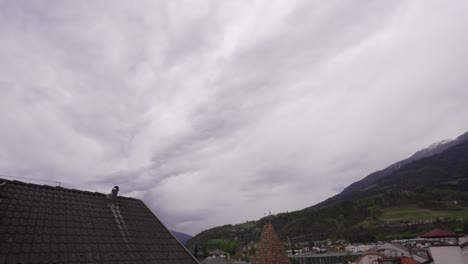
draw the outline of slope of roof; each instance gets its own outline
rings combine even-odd
[[[117,197],[118,204],[112,204],[105,194],[64,188],[39,185],[0,179],[0,263],[131,263],[186,264],[199,263],[191,255],[173,236],[141,200],[131,198]]]
[[[412,256],[418,257],[422,259],[428,259],[428,258],[427,254],[422,253],[427,251],[421,249],[415,248],[410,248],[405,246],[398,243],[387,243],[379,247],[379,251],[387,249],[390,249],[391,251],[391,247],[393,247],[400,250],[405,252],[409,255],[414,255]]]
[[[420,236],[422,238],[448,238],[459,237],[455,233],[448,231],[436,228]]]
[[[280,240],[276,233],[272,224],[268,223],[264,226],[259,243],[257,245],[256,252],[253,258],[252,264],[289,264],[291,263],[288,257],[285,249],[283,244]]]
[[[460,245],[461,248],[464,248],[468,246],[468,241],[465,242],[461,244]]]

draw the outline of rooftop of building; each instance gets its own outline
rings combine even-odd
[[[106,194],[72,189],[0,179],[0,263],[156,263],[167,264],[172,263],[187,264],[198,263],[142,201],[134,198],[115,196],[115,200],[110,200]]]

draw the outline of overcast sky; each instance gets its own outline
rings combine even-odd
[[[468,130],[468,1],[283,1],[142,1],[38,1],[0,0],[0,174],[13,175],[61,182],[64,187],[104,192],[109,192],[114,185],[120,185],[120,194],[142,199],[169,228],[194,235],[202,230],[219,225],[258,219],[268,212],[276,213],[301,209],[315,204],[341,191],[344,187],[374,171],[396,162],[437,141],[458,136]]]

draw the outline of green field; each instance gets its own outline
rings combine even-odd
[[[381,214],[380,220],[386,222],[411,221],[428,220],[432,220],[437,218],[468,219],[468,208],[465,207],[459,210],[446,211],[442,211],[425,209],[421,208],[416,205],[409,205],[407,206],[395,207],[383,209]]]

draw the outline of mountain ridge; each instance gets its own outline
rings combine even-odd
[[[453,140],[444,140],[432,144],[428,147],[418,151],[408,158],[401,160],[385,168],[385,169],[374,172],[368,175],[362,179],[351,184],[338,194],[331,197],[315,205],[308,207],[309,208],[319,208],[330,205],[339,201],[346,200],[350,200],[364,198],[359,196],[359,191],[369,187],[370,186],[381,179],[389,175],[400,168],[415,161],[438,154],[450,148],[468,140],[468,132],[466,132]]]
[[[176,238],[178,240],[183,244],[185,245],[189,239],[194,238],[192,236],[181,232],[173,231],[175,230],[170,230],[170,231]]]
[[[245,248],[259,238],[259,232],[265,223],[272,223],[283,240],[291,238],[302,237],[306,240],[318,240],[343,238],[351,242],[371,242],[413,237],[438,226],[452,230],[464,228],[462,219],[468,222],[468,132],[451,141],[444,141],[439,144],[433,144],[428,148],[416,152],[410,158],[393,164],[382,170],[369,175],[359,182],[352,184],[346,188],[359,186],[346,197],[339,197],[332,201],[328,200],[328,205],[307,207],[301,210],[266,216],[258,220],[235,225],[226,225],[212,228],[199,233],[188,242],[188,247],[192,248],[197,245],[209,248],[220,248],[222,242],[229,245],[233,243]],[[390,220],[385,215],[399,207],[406,207],[415,208],[423,212],[432,212],[422,218],[418,216],[409,219],[416,223],[412,225],[403,224],[398,220]],[[368,177],[380,172],[376,177]],[[438,215],[438,219],[434,219],[433,215]],[[439,219],[450,219],[443,222]]]

